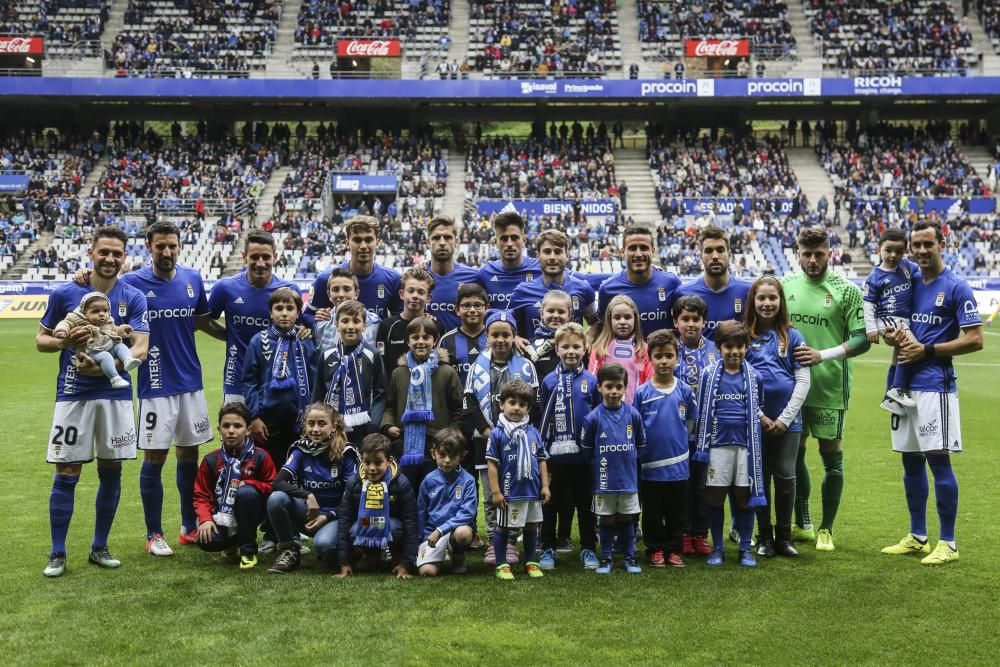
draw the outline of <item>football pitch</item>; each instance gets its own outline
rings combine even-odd
[[[477,554],[471,557],[469,575],[397,582],[386,575],[363,574],[338,582],[308,554],[301,571],[285,576],[266,575],[269,556],[249,574],[193,547],[176,547],[173,558],[156,559],[146,554],[136,461],[124,464],[122,498],[109,546],[124,564],[118,571],[104,571],[86,563],[93,527],[97,477],[93,465],[86,466],[76,494],[76,511],[69,533],[67,574],[53,581],[41,576],[49,552],[48,500],[53,470],[44,460],[55,387],[56,357],[34,351],[35,321],[0,321],[3,429],[0,464],[3,562],[0,572],[0,660],[6,664],[205,664],[310,663],[367,664],[537,663],[614,664],[656,663],[787,664],[996,664],[1000,658],[997,591],[1000,580],[1000,542],[995,531],[997,456],[994,410],[1000,409],[1000,336],[987,328],[986,350],[957,361],[965,453],[954,458],[961,494],[957,531],[961,561],[942,568],[925,567],[914,557],[883,556],[878,550],[904,536],[908,525],[899,457],[890,450],[887,414],[878,408],[889,353],[882,344],[856,363],[852,409],[847,422],[845,495],[834,533],[836,552],[820,554],[803,544],[801,559],[764,559],[755,571],[738,567],[731,544],[727,564],[714,570],[693,556],[684,570],[652,570],[629,576],[619,567],[607,578],[582,570],[576,553],[560,555],[557,569],[538,581],[496,582]],[[223,346],[198,334],[211,410],[219,406]],[[164,524],[170,544],[175,545],[179,521],[172,455],[164,471]],[[819,519],[821,468],[814,441],[809,444],[814,519]],[[937,526],[932,489],[928,510],[930,537],[936,542]]]

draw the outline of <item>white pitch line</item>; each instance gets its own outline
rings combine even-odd
[[[955,365],[962,367],[1000,368],[1000,363],[992,362],[969,362],[961,361],[956,359]],[[861,359],[855,359],[853,363],[864,365],[883,365],[888,367],[888,362],[884,361]]]

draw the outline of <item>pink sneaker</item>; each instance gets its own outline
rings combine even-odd
[[[494,547],[491,543],[487,548],[485,552],[484,561],[483,561],[485,565],[494,566],[496,565],[496,560]]]
[[[519,552],[516,544],[508,544],[507,546],[506,563],[513,565],[520,563]]]

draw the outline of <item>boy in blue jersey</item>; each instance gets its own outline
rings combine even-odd
[[[540,433],[529,421],[529,411],[535,400],[536,389],[523,380],[515,379],[504,386],[500,394],[501,414],[490,433],[486,456],[490,489],[497,516],[493,545],[497,560],[496,579],[511,581],[514,577],[507,559],[508,532],[512,529],[523,529],[525,573],[532,578],[543,577],[543,573],[535,559],[539,524],[543,521],[542,504],[549,502],[550,495],[546,460],[547,456]]]
[[[740,565],[756,568],[757,562],[751,549],[751,542],[755,508],[766,505],[763,487],[761,426],[760,417],[763,393],[758,374],[745,360],[749,337],[741,323],[731,320],[720,324],[716,329],[715,342],[723,360],[703,373],[699,390],[698,447],[694,458],[707,463],[706,490],[709,507],[713,549],[707,561],[708,566],[721,566],[725,559],[725,546],[723,540],[724,503],[731,490],[735,496],[736,505],[734,512],[740,539],[739,550]]]
[[[568,253],[569,241],[565,233],[557,229],[546,229],[539,234],[536,241],[541,269],[541,276],[517,285],[510,298],[510,310],[514,312],[519,322],[520,335],[526,339],[532,340],[538,327],[542,325],[541,314],[542,304],[547,293],[553,290],[559,290],[570,295],[572,309],[570,313],[571,320],[581,324],[585,319],[592,324],[597,318],[596,312],[595,291],[587,282],[573,276],[566,271],[569,259]]]
[[[708,307],[700,296],[685,295],[678,298],[673,304],[672,314],[678,334],[678,357],[673,376],[689,387],[697,402],[700,379],[705,369],[719,362],[720,356],[714,345],[707,343],[702,334]],[[682,554],[708,555],[712,552],[707,537],[709,528],[707,510],[704,496],[705,464],[690,457],[689,461],[690,479],[688,505],[689,524],[682,539]],[[697,445],[697,437],[693,433],[689,440],[689,452],[693,458]]]
[[[880,266],[874,268],[866,279],[862,289],[865,328],[869,343],[877,343],[880,335],[884,335],[887,329],[900,328],[904,338],[908,337],[909,327],[908,321],[912,310],[912,285],[918,266],[904,257],[906,250],[906,236],[900,228],[888,228],[879,238]],[[890,387],[881,406],[888,411],[901,416],[906,414],[906,409],[915,407],[915,403],[908,393],[912,366],[895,362],[896,351],[894,347],[892,364],[895,369]]]
[[[501,259],[488,262],[478,271],[479,282],[487,292],[490,308],[508,310],[512,294],[517,286],[524,282],[530,281],[540,274],[541,268],[538,260],[524,257],[526,224],[522,217],[515,212],[509,211],[498,214],[493,221],[495,240]]]
[[[251,416],[250,428],[254,441],[268,451],[274,461],[285,461],[289,447],[297,440],[304,408],[311,402],[312,387],[316,374],[316,361],[315,348],[311,339],[298,339],[295,324],[301,314],[302,300],[299,292],[286,288],[279,288],[273,292],[269,299],[271,325],[265,330],[255,335],[248,346],[243,369],[243,394]]]
[[[970,286],[944,265],[941,255],[945,245],[941,228],[933,222],[920,221],[911,230],[910,249],[922,275],[913,284],[913,311],[909,319],[914,340],[903,340],[902,330],[894,329],[886,336],[889,343],[899,345],[899,363],[913,365],[911,390],[916,407],[902,415],[891,415],[892,448],[902,454],[903,482],[910,519],[910,532],[899,543],[882,549],[883,553],[895,555],[922,554],[929,552],[926,522],[926,506],[928,495],[927,466],[932,472],[940,525],[940,538],[934,550],[920,561],[927,565],[942,565],[959,559],[955,539],[955,524],[958,511],[958,485],[951,463],[950,452],[962,452],[961,429],[956,377],[952,357],[979,351],[983,348],[982,324],[978,306]]]
[[[427,240],[430,250],[430,261],[429,272],[436,283],[426,310],[436,318],[443,332],[448,332],[460,326],[460,314],[456,313],[456,308],[459,298],[458,292],[464,285],[479,284],[479,270],[455,261],[455,255],[458,238],[457,226],[453,217],[446,214],[439,214],[428,223]]]
[[[591,463],[593,475],[593,509],[598,518],[601,550],[600,564],[595,570],[597,574],[610,574],[613,565],[612,558],[616,538],[625,555],[624,563],[627,573],[641,573],[636,551],[636,520],[640,510],[638,487],[638,461],[646,439],[641,415],[630,405],[623,402],[628,378],[625,368],[616,362],[609,362],[601,367],[597,374],[598,388],[603,400],[584,420],[581,438],[581,447]]]
[[[703,269],[703,274],[694,281],[681,285],[676,292],[676,297],[685,296],[697,296],[705,301],[707,308],[703,336],[711,341],[718,323],[728,320],[741,320],[747,307],[747,297],[751,284],[730,275],[730,252],[727,233],[723,229],[710,225],[699,231],[698,241]]]
[[[346,268],[357,277],[360,295],[359,299],[367,309],[373,312],[382,319],[399,312],[401,308],[399,297],[400,277],[398,273],[379,264],[375,260],[379,242],[378,236],[379,223],[375,218],[368,216],[357,216],[347,221],[344,228],[350,252],[350,259],[340,264],[338,268]],[[312,290],[312,297],[306,311],[310,316],[321,309],[330,308],[332,304],[327,295],[327,282],[333,269],[321,273],[316,277]]]
[[[581,325],[571,322],[560,326],[554,337],[555,350],[559,360],[558,367],[543,378],[539,391],[542,443],[549,455],[548,465],[552,501],[543,507],[542,545],[543,551],[538,563],[543,570],[555,569],[556,553],[572,551],[570,536],[574,511],[578,516],[581,550],[580,557],[585,569],[595,569],[599,564],[596,555],[596,529],[591,504],[593,489],[591,468],[580,447],[580,437],[583,420],[600,403],[596,377],[584,368],[586,337]]]
[[[327,281],[327,295],[332,307],[320,309],[316,314],[316,321],[313,328],[313,339],[317,349],[321,354],[338,346],[340,342],[339,332],[334,314],[340,304],[348,300],[359,300],[360,294],[357,277],[344,267],[335,267],[331,272]],[[371,311],[366,309],[363,336],[364,341],[374,349],[381,318]]]
[[[625,269],[605,281],[598,290],[598,315],[602,323],[608,305],[613,297],[620,294],[628,296],[634,301],[640,314],[640,325],[644,336],[648,336],[657,329],[672,328],[671,306],[677,289],[682,285],[675,274],[654,269],[653,262],[655,244],[652,232],[647,227],[633,226],[625,229],[623,236],[623,255],[625,262]],[[589,335],[593,341],[600,332],[601,324],[597,323],[590,328]]]
[[[472,542],[475,531],[478,497],[475,477],[460,466],[466,451],[466,440],[459,430],[452,428],[443,428],[434,435],[431,453],[437,467],[423,479],[417,498],[418,516],[423,541],[418,550],[416,565],[420,576],[436,576],[439,572],[449,545],[452,552],[452,573],[463,574],[467,571],[465,563],[465,552]]]
[[[648,564],[652,567],[684,567],[682,536],[688,524],[687,508],[689,493],[689,441],[698,418],[697,405],[693,392],[687,384],[675,380],[674,373],[678,357],[678,343],[671,332],[662,330],[653,333],[647,342],[654,371],[654,377],[637,390],[633,404],[642,416],[645,432],[657,436],[648,439],[641,459],[640,488],[643,534],[647,549]]]
[[[89,285],[63,284],[50,295],[35,341],[38,352],[60,353],[56,400],[46,460],[56,466],[49,506],[52,549],[44,574],[49,577],[60,577],[66,569],[66,538],[74,509],[75,490],[84,464],[97,458],[99,483],[96,501],[96,521],[89,562],[104,568],[118,568],[121,562],[108,551],[107,540],[115,517],[121,490],[121,461],[136,458],[136,436],[131,387],[116,389],[111,387],[95,361],[75,350],[83,347],[90,335],[86,327],[73,327],[63,339],[54,337],[53,332],[57,324],[80,303],[81,298],[92,290],[106,294],[111,304],[111,315],[117,325],[128,323],[132,328],[130,352],[135,359],[146,360],[148,346],[147,301],[141,292],[119,281],[118,275],[125,260],[128,238],[119,227],[107,226],[96,228],[88,254],[94,265]]]
[[[248,235],[243,255],[247,268],[239,274],[222,279],[213,286],[209,299],[210,314],[212,319],[218,319],[225,311],[226,351],[223,380],[223,403],[243,402],[242,388],[243,364],[249,342],[258,333],[268,328],[271,324],[268,300],[275,289],[286,288],[299,292],[298,286],[273,276],[273,268],[275,257],[275,241],[269,233],[254,229]],[[311,316],[307,323],[311,327]]]

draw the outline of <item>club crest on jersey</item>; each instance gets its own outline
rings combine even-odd
[[[384,299],[385,297],[385,289],[384,285],[379,285],[377,289],[377,294],[379,299]]]
[[[533,280],[533,273],[529,272],[525,274],[525,281],[527,282]]]
[[[678,407],[679,416],[681,420],[685,420],[686,418],[686,405],[682,404],[681,403]]]
[[[572,305],[574,310],[576,311],[580,310],[580,304],[579,297],[577,296],[573,296],[572,299]]]
[[[127,316],[127,306],[125,302],[120,302],[118,305],[119,317],[124,318]]]
[[[659,301],[664,302],[666,301],[666,297],[665,290],[664,288],[658,288],[658,297]]]
[[[741,313],[742,311],[742,299],[738,298],[735,298],[733,305],[735,314],[736,313]]]
[[[458,483],[455,488],[454,494],[455,498],[455,500],[461,500],[462,494],[462,485]]]
[[[778,356],[781,357],[785,357],[787,352],[787,345],[784,343],[780,343],[779,341],[778,348]]]
[[[937,294],[935,301],[935,306],[939,307],[943,305],[945,297],[945,293],[942,291]]]
[[[833,294],[827,293],[824,300],[824,306],[828,308],[832,306],[832,295]]]
[[[904,276],[907,280],[911,280],[911,276],[910,272],[907,267],[903,266],[902,269]]]
[[[580,388],[581,386],[581,392],[585,393],[588,392],[588,384],[589,384],[587,380],[582,380],[581,383]]]
[[[629,425],[626,425],[626,435],[628,439],[631,439],[633,434],[633,427],[630,423]]]
[[[193,287],[190,283],[186,283],[186,288],[187,294],[189,298],[194,298],[195,294],[194,293]]]

